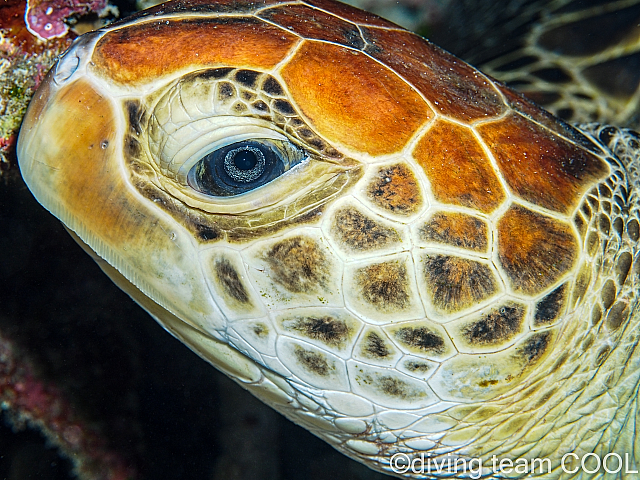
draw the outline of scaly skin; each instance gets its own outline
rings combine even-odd
[[[445,466],[441,477],[481,478],[524,477],[525,471],[494,471],[492,459],[540,459],[545,470],[539,478],[602,478],[561,463],[564,454],[614,453],[629,461],[617,478],[634,478],[624,471],[636,470],[635,407],[638,378],[635,247],[638,237],[635,160],[621,154],[616,159],[605,146],[557,120],[454,57],[385,20],[324,0],[295,4],[178,2],[155,8],[124,23],[83,37],[56,65],[30,107],[19,140],[20,168],[32,193],[94,252],[104,271],[173,334],[258,397],[347,454],[377,469],[398,474],[397,454],[464,462],[472,471]],[[201,159],[229,146],[258,140],[272,149],[286,166],[282,175],[241,195],[225,195],[216,172],[212,187]],[[414,478],[437,478],[433,469]]]

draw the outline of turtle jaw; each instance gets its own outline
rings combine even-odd
[[[154,301],[198,330],[213,333],[223,325],[223,316],[214,305],[202,276],[192,268],[198,257],[190,237],[167,216],[155,213],[151,202],[140,195],[123,174],[122,115],[115,102],[81,75],[60,85],[55,82],[55,71],[52,71],[36,94],[25,118],[18,142],[18,155],[21,172],[29,188],[40,203],[80,237],[93,250]]]

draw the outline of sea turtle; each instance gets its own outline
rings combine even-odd
[[[80,37],[54,67],[32,100],[20,134],[17,151],[23,177],[36,198],[62,221],[111,278],[177,338],[265,402],[355,459],[386,473],[418,478],[512,478],[534,474],[544,478],[601,478],[621,465],[614,478],[637,478],[636,406],[639,375],[636,246],[639,236],[636,157],[639,138],[629,130],[591,125],[582,132],[560,121],[496,81],[416,35],[378,17],[330,0],[283,1],[279,0],[177,0],[137,14],[124,21]]]

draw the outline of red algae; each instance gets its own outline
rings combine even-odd
[[[96,12],[99,16],[108,8],[108,4],[107,0],[95,0],[91,1],[73,0],[27,0],[24,16],[26,28],[32,34],[42,40],[46,40],[63,37],[69,32],[69,27],[66,20],[72,17],[85,15],[91,12]]]
[[[88,425],[74,412],[74,408],[58,387],[40,379],[28,359],[21,355],[10,339],[0,334],[0,407],[9,413],[9,418],[14,419],[14,425],[27,424],[37,428],[66,456],[72,461],[76,473],[80,479],[103,480],[129,480],[137,477],[134,468],[116,454],[105,447],[105,441],[100,437],[100,432]]]
[[[78,18],[90,13],[95,13],[100,17],[107,15],[117,16],[117,9],[108,4],[108,0],[3,0],[0,4],[0,175],[16,165],[15,156],[15,144],[20,123],[26,111],[29,100],[57,57],[68,48],[77,35],[70,27]],[[89,27],[94,29],[98,24]]]

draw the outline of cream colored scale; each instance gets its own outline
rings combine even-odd
[[[561,472],[562,456],[570,452],[624,453],[635,449],[634,422],[638,378],[635,247],[638,237],[633,150],[618,143],[615,157],[604,145],[562,123],[449,54],[382,19],[334,2],[309,2],[224,3],[172,3],[80,39],[58,63],[30,106],[19,140],[20,167],[30,189],[95,255],[103,269],[173,335],[271,406],[346,453],[374,468],[394,474],[393,455],[482,461],[484,478],[504,478],[489,468],[491,456],[548,458],[553,471],[540,478],[599,478]],[[443,472],[442,477],[469,478],[470,472]],[[614,129],[622,143],[631,135]],[[605,138],[604,130],[594,127],[593,136]],[[433,478],[433,474],[415,473],[415,478]]]

